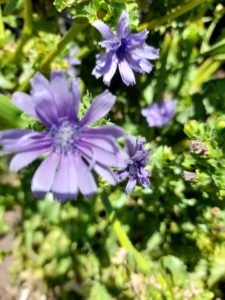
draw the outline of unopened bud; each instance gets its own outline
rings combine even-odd
[[[197,174],[195,172],[183,171],[183,174],[182,174],[185,181],[192,181],[196,179],[197,178]]]
[[[196,140],[191,140],[189,147],[190,152],[197,154],[208,155],[209,150],[207,146],[200,141]]]

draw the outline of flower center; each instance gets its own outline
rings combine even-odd
[[[68,121],[63,121],[59,127],[53,126],[51,129],[49,133],[52,139],[54,151],[58,151],[64,154],[68,152],[69,151],[75,151],[77,147],[77,143],[80,137],[80,129],[77,124],[74,124]]]
[[[132,163],[134,164],[128,164],[127,169],[128,172],[130,176],[134,177],[135,176],[136,176],[139,171],[139,165],[136,163]]]
[[[127,47],[125,39],[122,38],[119,46],[116,51],[117,58],[120,60],[124,58],[124,54],[125,55],[127,51]]]

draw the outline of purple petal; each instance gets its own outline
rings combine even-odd
[[[15,92],[12,96],[12,101],[17,107],[31,116],[33,116],[34,118],[38,118],[37,117],[35,110],[35,103],[30,95],[27,94],[22,92]]]
[[[45,194],[50,191],[54,180],[55,175],[59,162],[59,155],[54,152],[53,152],[44,160],[36,171],[33,177],[32,182],[31,188],[34,195],[39,198],[44,198]]]
[[[92,25],[93,26],[98,30],[105,39],[113,39],[114,37],[114,35],[109,26],[107,25],[103,22],[99,20],[97,20],[93,22]]]
[[[86,165],[81,157],[77,155],[75,158],[76,169],[79,170],[78,183],[79,188],[82,194],[88,198],[92,197],[93,195],[97,193],[97,187],[94,179],[93,176],[90,171],[89,167]]]
[[[162,101],[158,104],[159,103],[154,103],[148,107],[141,110],[143,116],[145,116],[150,127],[162,127],[168,124],[169,121],[173,118],[176,113],[176,101],[174,100],[170,100],[166,101]]]
[[[44,125],[49,128],[51,128],[53,124],[54,125],[58,124],[59,120],[58,115],[56,108],[54,104],[52,106],[51,103],[48,101],[43,100],[37,105],[36,109],[36,113],[39,118]]]
[[[137,182],[137,180],[132,178],[130,179],[129,180],[126,186],[125,191],[126,195],[129,195],[132,191],[134,188]]]
[[[136,138],[134,136],[128,135],[126,138],[126,150],[128,153],[131,158],[135,153],[136,149]]]
[[[80,124],[82,127],[90,125],[104,116],[109,112],[115,103],[116,99],[116,97],[107,90],[94,98],[93,102],[87,111],[82,119],[81,118]]]
[[[124,135],[124,132],[122,128],[118,126],[113,125],[109,125],[107,126],[103,126],[95,128],[86,128],[82,131],[85,133],[87,133],[94,136],[95,134],[107,136],[108,135],[115,138],[118,138]]]
[[[106,41],[99,42],[99,45],[104,48],[105,48],[109,51],[116,51],[120,45],[120,41],[118,40],[104,40]]]
[[[117,33],[117,37],[120,38],[126,37],[130,32],[129,21],[129,17],[126,11],[123,11],[119,19],[116,32]]]
[[[146,177],[150,175],[148,174],[147,176],[139,177],[138,182],[139,180],[139,182],[144,188],[148,188],[150,184],[150,181],[148,177]]]
[[[76,79],[72,81],[71,86],[72,100],[70,110],[70,119],[73,120],[77,120],[77,117],[79,109],[79,105],[81,96],[80,85],[80,81],[77,79]]]
[[[56,199],[63,200],[76,199],[78,191],[77,177],[77,173],[75,165],[74,156],[71,154],[69,154],[65,156],[62,155],[60,160],[60,164],[55,176],[55,178],[53,183],[52,190],[53,194]]]
[[[39,93],[40,91],[47,90],[51,95],[50,85],[49,81],[39,72],[37,72],[33,78],[30,81],[32,88],[31,93],[32,97],[36,92]]]
[[[112,60],[110,67],[107,72],[106,71],[103,77],[103,82],[108,86],[110,85],[112,78],[114,75],[116,71],[118,63],[116,57],[115,55],[114,58]]]
[[[130,52],[126,54],[126,59],[131,68],[135,71],[139,73],[143,73],[143,71],[141,67],[140,66],[140,58],[136,55],[130,51]]]
[[[95,163],[94,165],[94,169],[98,174],[99,175],[105,179],[103,180],[105,180],[111,184],[111,185],[115,185],[117,182],[115,174],[107,167],[104,166],[98,163]],[[93,162],[89,159],[87,159],[87,160],[89,164],[89,169],[90,167],[92,163]]]
[[[105,166],[119,166],[120,164],[120,160],[119,153],[117,154],[110,152],[102,148],[89,144],[85,142],[79,142],[78,150],[79,148],[79,150],[83,156],[88,158],[88,159],[93,161],[93,163],[99,163]]]
[[[110,70],[114,55],[114,52],[110,51],[110,52],[98,54],[96,57],[97,58],[96,62],[96,66],[92,72],[92,76],[93,75],[97,78],[98,78],[105,74]]]
[[[153,65],[145,59],[142,59],[140,62],[140,67],[142,71],[140,72],[143,73],[150,73],[152,71],[153,67]]]
[[[137,48],[131,51],[134,53],[140,57],[140,58],[144,58],[152,60],[157,59],[159,56],[159,49],[157,49],[153,47],[149,46],[147,44],[142,48]]]
[[[49,137],[44,133],[32,132],[27,133],[27,134],[16,140],[12,140],[4,143],[4,149],[5,151],[10,153],[17,152],[22,152],[36,150],[40,150],[47,147],[47,148],[51,146],[51,141]]]
[[[129,173],[127,171],[123,170],[118,170],[120,171],[116,171],[115,174],[118,181],[119,182],[124,181],[129,175]]]
[[[40,150],[29,151],[29,152],[20,153],[14,156],[10,163],[9,169],[11,170],[9,171],[14,171],[16,172],[23,168],[27,166],[39,157],[44,153],[45,153],[50,149],[48,148],[44,149],[44,148]]]
[[[82,135],[80,141],[84,144],[90,145],[91,147],[95,147],[100,148],[107,151],[112,153],[116,153],[119,152],[119,148],[115,141],[112,137],[108,136],[104,136],[95,134],[96,135],[90,135],[87,133],[82,133]]]
[[[129,34],[129,36],[127,38],[127,44],[129,47],[129,48],[133,47],[132,48],[136,46],[140,47],[141,45],[145,43],[145,41],[147,38],[149,32],[146,29],[138,33],[133,34]]]
[[[31,132],[30,130],[24,129],[10,129],[12,130],[8,130],[0,131],[0,143],[3,145],[7,144],[5,143],[13,142],[13,143],[17,140]]]
[[[115,174],[108,168],[100,165],[99,164],[95,164],[94,169],[96,172],[108,182],[112,185],[116,185],[117,182]]]
[[[60,117],[67,117],[71,102],[71,95],[69,92],[68,82],[64,71],[52,71],[51,74],[51,78],[50,83],[53,96],[55,104],[57,109],[58,115]]]
[[[119,69],[121,77],[123,81],[127,86],[132,85],[134,85],[136,83],[135,79],[134,74],[126,59],[123,59],[123,60],[119,62]]]

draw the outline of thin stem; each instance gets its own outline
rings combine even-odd
[[[86,18],[81,20],[80,19],[79,23],[74,23],[73,25],[60,41],[56,47],[51,51],[49,53],[40,63],[38,67],[36,67],[32,74],[27,79],[19,88],[20,91],[24,91],[28,88],[30,79],[31,79],[36,72],[37,71],[43,72],[43,73],[47,71],[51,62],[53,61],[55,57],[59,55],[61,51],[65,48],[68,43],[75,38],[75,36],[85,28],[88,24],[88,22]]]
[[[32,14],[32,1],[30,0],[25,0],[25,9],[24,13],[25,15],[24,17],[25,21],[24,28],[24,32],[28,33],[26,34],[31,34],[32,32],[33,23]]]
[[[5,32],[4,23],[3,22],[3,18],[1,6],[0,7],[0,36],[4,36]]]
[[[56,48],[52,50],[40,64],[39,70],[43,72],[47,69],[52,61],[65,47],[70,41],[74,39],[76,34],[82,31],[88,24],[87,20],[85,18],[82,22],[78,23],[74,23],[73,25],[61,40],[58,44]]]
[[[19,57],[21,54],[25,45],[32,35],[32,27],[33,23],[32,16],[32,1],[30,0],[25,0],[24,15],[24,25],[21,37],[17,43],[15,52],[11,58],[10,57],[10,61],[12,61],[17,62]]]
[[[186,3],[170,14],[154,20],[142,24],[138,27],[138,31],[140,31],[146,28],[148,29],[152,29],[155,27],[157,27],[165,23],[169,22],[178,17],[182,15],[196,7],[201,4],[207,0],[190,0],[190,1]]]
[[[116,216],[116,212],[113,209],[108,199],[108,197],[105,192],[102,195],[102,202],[109,216],[109,221],[111,222],[113,230],[121,246],[125,248],[133,257],[136,264],[136,267],[141,271],[146,274],[150,274],[151,272],[151,268],[149,262],[145,261],[145,260],[141,254],[136,250],[126,233],[123,228],[122,225]]]

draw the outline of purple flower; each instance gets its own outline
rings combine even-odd
[[[145,108],[141,111],[143,116],[145,116],[150,127],[163,127],[169,123],[176,113],[176,109],[177,103],[175,100],[169,100],[167,101],[162,101],[158,104],[159,103],[154,103],[148,107]]]
[[[134,187],[137,183],[141,184],[145,188],[149,186],[150,182],[149,178],[151,174],[150,173],[149,171],[145,169],[146,164],[147,165],[149,158],[150,151],[145,151],[145,146],[146,142],[145,138],[143,138],[136,140],[136,138],[132,136],[128,136],[126,139],[126,150],[129,157],[127,160],[126,165],[122,170],[116,171],[117,180],[120,182],[126,179],[127,178],[129,178],[125,191],[127,195],[131,193]]]
[[[69,50],[69,54],[65,57],[67,61],[69,66],[67,72],[68,75],[72,77],[75,77],[78,73],[77,68],[76,70],[76,66],[81,64],[81,61],[74,56],[78,53],[78,49],[74,48],[72,48]]]
[[[31,95],[20,92],[16,92],[13,96],[13,103],[25,112],[37,119],[41,121],[46,128],[44,132],[34,132],[30,130],[23,129],[9,130],[0,132],[0,143],[6,153],[17,153],[12,160],[9,167],[13,171],[17,171],[25,167],[43,154],[47,155],[33,176],[31,188],[34,195],[42,199],[48,191],[52,191],[54,197],[61,200],[76,199],[79,190],[85,197],[90,197],[97,192],[97,187],[93,176],[91,172],[92,168],[107,181],[112,184],[116,184],[116,177],[109,167],[118,166],[121,156],[121,152],[116,142],[117,138],[123,135],[123,131],[120,127],[114,126],[102,126],[94,128],[87,127],[92,124],[107,114],[115,103],[116,97],[106,90],[95,98],[83,117],[79,121],[78,114],[80,97],[79,80],[73,80],[69,87],[65,73],[61,71],[52,71],[50,83],[42,74],[37,73],[31,81],[32,88]]]
[[[135,34],[130,34],[129,19],[128,14],[124,10],[120,16],[115,35],[112,31],[106,24],[99,20],[94,21],[92,24],[101,34],[105,40],[99,43],[102,47],[106,48],[106,52],[97,55],[96,65],[92,73],[97,78],[103,77],[104,83],[109,86],[112,78],[114,75],[118,66],[121,77],[123,81],[126,85],[134,85],[136,81],[133,71],[140,73],[150,73],[153,67],[153,65],[147,60],[149,59],[153,60],[159,57],[159,50],[147,45],[145,42],[149,32],[145,30]]]

